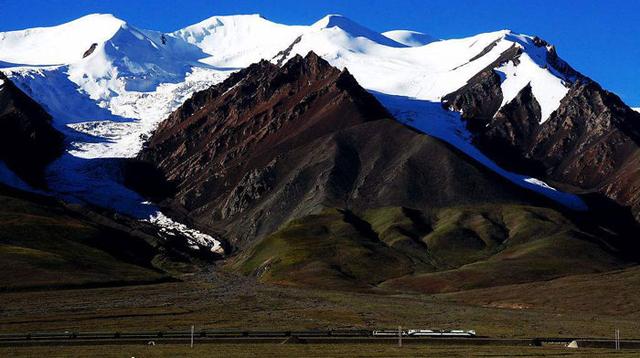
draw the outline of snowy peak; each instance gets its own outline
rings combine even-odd
[[[102,43],[113,37],[126,23],[112,15],[106,14],[92,14],[61,25],[0,33],[0,61],[16,65],[55,65],[72,63],[81,60],[83,56],[93,45]]]
[[[420,32],[407,30],[393,30],[391,31],[383,32],[382,35],[394,41],[409,47],[417,47],[426,45],[433,42],[438,40],[431,36]]]
[[[135,28],[124,21],[108,14],[92,14],[62,25],[19,31],[0,33],[0,67],[9,68],[25,67],[16,71],[30,71],[42,72],[42,70],[27,66],[53,66],[44,69],[51,72],[57,67],[60,72],[68,75],[68,79],[80,88],[78,92],[87,93],[92,100],[103,101],[127,91],[139,91],[144,92],[153,90],[161,83],[181,83],[197,61],[207,56],[199,48],[167,34]]]
[[[353,30],[363,27],[346,17],[342,15],[338,14],[329,14],[322,18],[312,25],[313,28],[317,28],[321,29],[324,28],[339,27],[346,31]]]
[[[194,44],[199,44],[209,36],[216,33],[225,34],[229,34],[234,31],[244,31],[262,27],[270,24],[274,24],[258,14],[252,14],[250,15],[213,16],[198,23],[191,25],[179,30],[174,33],[177,37],[181,37],[188,42]]]
[[[583,77],[558,56],[553,46],[538,37],[519,34],[514,33],[508,30],[504,30],[498,43],[490,45],[494,47],[499,43],[505,43],[509,48],[498,57],[499,62],[494,69],[500,77],[500,84],[502,95],[502,102],[498,110],[513,101],[526,87],[530,87],[533,96],[540,106],[540,115],[539,122],[545,122],[560,105],[561,100],[568,94],[570,84]]]
[[[69,71],[70,79],[81,87],[104,79],[111,82],[108,87],[102,86],[99,90],[88,88],[87,92],[95,99],[108,97],[114,92],[121,92],[118,88],[119,83],[114,83],[114,79],[120,79],[127,91],[148,91],[153,90],[162,82],[181,82],[197,60],[206,56],[201,50],[196,47],[157,32],[140,30],[125,24],[109,39],[103,43],[92,45],[84,55],[82,60],[71,65]]]
[[[210,65],[228,68],[241,68],[263,59],[270,59],[279,51],[287,47],[303,32],[304,26],[290,26],[278,24],[265,19],[259,15],[215,16],[170,34],[176,38],[198,47],[209,56],[200,61]]]
[[[95,13],[84,16],[60,26],[70,26],[74,25],[83,27],[90,26],[103,29],[116,29],[126,24],[126,21],[116,17],[115,15],[106,13]]]
[[[228,25],[229,26],[238,26],[242,24],[248,24],[262,22],[271,22],[259,14],[244,14],[242,15],[213,16],[212,16],[201,21],[197,23],[186,27],[181,30],[190,30],[194,31],[201,30],[209,30],[213,29],[217,27]]]
[[[338,28],[355,38],[360,37],[366,38],[379,44],[392,47],[406,47],[406,46],[387,37],[383,36],[383,35],[357,23],[344,16],[337,14],[332,14],[326,16],[310,26],[313,29],[325,29]]]

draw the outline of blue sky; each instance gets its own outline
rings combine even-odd
[[[271,20],[289,24],[309,24],[329,13],[340,13],[374,30],[411,29],[427,33],[440,38],[453,38],[507,28],[514,31],[539,36],[556,45],[560,55],[577,69],[599,82],[606,88],[618,94],[630,105],[640,107],[640,1],[634,0],[436,0],[239,0],[0,0],[0,31],[59,24],[87,14],[97,12],[112,13],[136,26],[164,31],[171,31],[199,21],[209,16],[245,13],[259,13]]]

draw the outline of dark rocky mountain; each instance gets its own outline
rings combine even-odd
[[[178,216],[190,217],[197,225],[226,239],[237,255],[229,263],[230,268],[274,282],[335,288],[364,288],[382,285],[393,289],[435,292],[551,278],[572,273],[599,272],[626,264],[612,244],[621,237],[614,232],[577,222],[545,199],[512,184],[445,143],[415,131],[394,120],[388,112],[345,71],[338,70],[311,52],[304,58],[297,56],[281,67],[264,61],[238,72],[224,82],[196,94],[161,124],[139,157],[143,166],[154,165],[176,188],[161,204]]]
[[[64,136],[51,126],[51,116],[37,103],[15,86],[5,75],[0,72],[0,160],[4,161],[8,167],[29,184],[40,187],[45,186],[44,177],[44,169],[52,160],[61,155],[64,149]]]
[[[531,195],[510,185],[472,160],[434,139],[420,134],[394,121],[389,113],[345,71],[339,71],[311,52],[306,58],[295,57],[281,68],[264,61],[239,72],[221,84],[196,94],[164,122],[151,138],[140,159],[157,165],[178,188],[170,205],[178,212],[185,212],[206,224],[229,232],[231,242],[237,244],[247,238],[271,233],[289,219],[320,211],[324,207],[354,208],[391,205],[421,207],[491,201],[524,202]]]
[[[498,111],[502,98],[499,75],[494,71],[495,64],[487,68],[468,82],[466,86],[444,98],[443,105],[463,112],[463,117],[474,136],[475,144],[502,166],[508,169],[537,176],[554,183],[565,190],[581,193],[597,192],[623,206],[631,208],[636,218],[640,220],[640,199],[639,154],[640,114],[625,105],[618,96],[601,88],[597,83],[578,73],[557,57],[553,48],[547,52],[547,61],[553,65],[555,70],[574,80],[567,84],[569,91],[558,108],[549,119],[541,123],[540,106],[532,94],[530,86],[525,87],[514,99]],[[519,53],[506,51],[500,61],[518,61]],[[546,42],[538,39],[537,46],[547,46]]]

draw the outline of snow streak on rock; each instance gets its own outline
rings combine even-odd
[[[541,123],[546,121],[550,116],[560,105],[561,100],[565,97],[569,90],[566,84],[571,80],[551,69],[547,64],[547,47],[543,46],[538,47],[533,44],[533,38],[528,36],[509,34],[505,39],[512,42],[518,47],[524,50],[521,56],[519,56],[517,62],[509,61],[496,69],[502,76],[503,80],[501,86],[503,97],[502,107],[513,100],[524,87],[530,84],[534,96],[541,107]]]

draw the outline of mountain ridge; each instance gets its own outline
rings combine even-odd
[[[340,71],[312,52],[303,57],[295,56],[279,67],[264,60],[232,75],[225,82],[196,94],[161,125],[138,158],[157,166],[177,188],[161,205],[169,210],[192,219],[215,232],[231,247],[227,268],[271,282],[336,289],[365,290],[377,288],[427,292],[443,292],[490,286],[492,281],[509,284],[582,272],[601,272],[627,263],[618,256],[617,240],[628,243],[626,236],[585,226],[557,209],[549,201],[509,182],[448,145],[396,121],[373,96],[364,90],[346,70]],[[501,280],[481,276],[481,271],[490,271]],[[536,269],[538,260],[553,261]]]
[[[309,26],[279,25],[256,15],[215,17],[171,33],[140,29],[107,15],[94,15],[106,24],[97,28],[98,36],[83,37],[60,59],[42,57],[40,66],[32,53],[0,33],[0,48],[14,49],[13,57],[0,57],[0,65],[10,81],[51,115],[51,125],[65,134],[69,149],[45,169],[49,195],[126,216],[128,225],[148,229],[160,245],[210,261],[225,258],[225,268],[271,282],[328,288],[441,292],[550,279],[569,274],[602,272],[633,264],[636,226],[615,215],[620,207],[594,195],[592,188],[577,190],[574,184],[591,174],[604,177],[609,198],[635,198],[634,126],[628,106],[562,61],[554,47],[543,39],[502,30],[461,39],[435,41],[415,46],[404,45],[343,17],[330,15]],[[539,149],[541,171],[530,162],[497,157],[495,153],[517,153],[510,145]],[[36,45],[60,27],[19,32]],[[605,158],[596,166],[571,159],[576,147],[588,158]],[[71,30],[43,48],[53,48],[76,36]],[[557,167],[556,174],[577,166],[575,177],[550,175],[549,166]],[[11,64],[22,55],[31,65]],[[603,136],[595,138],[589,128],[595,128]],[[538,178],[546,179],[564,193]]]
[[[466,85],[471,78],[491,66],[502,71],[503,77],[497,76],[496,85],[508,87],[509,96],[503,98],[497,108],[503,108],[525,87],[527,78],[532,78],[531,93],[545,113],[553,112],[557,96],[538,90],[537,82],[565,91],[566,80],[578,75],[557,54],[553,46],[535,36],[521,36],[505,30],[459,39],[438,41],[417,47],[390,47],[366,37],[353,36],[340,27],[288,26],[274,23],[257,15],[212,17],[202,22],[171,33],[140,30],[128,24],[118,26],[124,37],[118,37],[115,44],[124,50],[116,58],[138,58],[133,70],[123,63],[103,67],[104,53],[99,46],[82,58],[92,46],[84,48],[75,55],[83,65],[69,64],[59,67],[13,66],[0,56],[3,69],[20,88],[31,96],[53,115],[55,126],[64,131],[72,145],[67,156],[50,169],[50,174],[57,184],[74,178],[73,185],[60,185],[52,190],[100,205],[119,203],[123,197],[97,201],[95,196],[110,193],[94,191],[117,187],[120,183],[86,174],[101,171],[87,166],[90,162],[79,164],[74,158],[134,157],[145,140],[163,119],[182,104],[192,93],[219,83],[239,69],[264,58],[274,63],[284,63],[291,57],[315,51],[337,69],[348,69],[350,74],[382,103],[394,117],[418,130],[445,140],[489,168],[520,186],[540,192],[575,209],[584,209],[585,205],[574,195],[564,193],[535,177],[519,175],[504,170],[471,144],[472,133],[462,125],[461,114],[441,108],[440,103],[443,98]],[[500,60],[506,51],[519,51],[520,62],[507,69]],[[158,58],[167,59],[168,65],[153,62]],[[339,18],[328,17],[327,25]],[[129,201],[139,200],[138,196],[130,196]],[[104,73],[93,73],[96,68]]]

